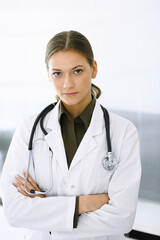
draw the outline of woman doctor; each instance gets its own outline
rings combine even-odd
[[[102,108],[96,99],[100,96],[101,92],[99,88],[92,84],[92,79],[96,78],[97,70],[97,64],[94,58],[91,46],[85,36],[78,32],[74,31],[60,32],[52,38],[47,45],[45,61],[47,68],[49,80],[53,85],[57,94],[58,103],[46,116],[44,120],[44,127],[48,134],[45,137],[38,123],[33,140],[33,151],[34,161],[30,165],[28,178],[26,180],[26,192],[24,187],[29,155],[28,147],[31,130],[34,122],[37,116],[35,115],[23,120],[15,133],[10,146],[4,166],[1,181],[2,196],[5,215],[11,225],[17,227],[22,227],[28,229],[24,239],[30,240],[67,239],[76,239],[101,240],[112,239],[116,240],[124,238],[124,234],[129,232],[132,228],[134,220],[138,195],[141,173],[138,135],[135,126],[129,121],[113,113],[109,113],[110,123],[110,133],[112,150],[117,159],[117,164],[110,170],[104,168],[102,163],[105,158],[107,152],[106,133],[105,123]],[[51,182],[53,183],[50,191],[46,194],[30,194],[30,190],[45,191],[50,187]],[[49,152],[48,147],[52,150],[53,154],[52,159],[50,164]]]

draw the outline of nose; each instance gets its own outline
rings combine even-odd
[[[65,89],[69,89],[74,87],[74,81],[72,76],[68,74],[65,76],[64,82],[63,85],[64,90]]]

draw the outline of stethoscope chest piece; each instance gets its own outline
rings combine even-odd
[[[114,156],[112,152],[108,152],[104,159],[102,160],[102,164],[105,170],[109,170],[109,171],[114,169],[114,168],[117,164],[117,160],[115,156]]]

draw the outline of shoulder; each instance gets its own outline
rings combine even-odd
[[[136,129],[135,125],[129,120],[128,119],[121,116],[117,114],[112,111],[108,110],[108,108],[104,105],[100,104],[96,99],[95,109],[94,110],[95,114],[102,118],[103,118],[103,112],[102,107],[104,107],[107,111],[109,115],[109,118],[110,126],[115,128],[120,127],[118,128],[124,129],[128,127],[128,126],[132,128]]]
[[[110,129],[111,135],[113,138],[115,137],[119,139],[123,140],[127,138],[127,139],[131,137],[131,138],[135,138],[138,139],[138,132],[136,126],[129,120],[119,115],[109,111],[110,121]]]
[[[134,124],[129,120],[128,119],[121,116],[117,114],[112,111],[108,110],[106,106],[104,105],[102,105],[104,107],[105,107],[108,112],[109,116],[110,128],[110,133],[111,137],[114,136],[119,139],[123,138],[127,133],[131,133],[133,132],[137,134],[137,130]],[[102,123],[104,126],[104,120],[103,111],[101,107],[101,105],[98,101],[96,101],[95,112],[95,114],[99,120],[98,122],[100,123],[100,119],[102,119]]]
[[[110,124],[116,126],[121,126],[123,129],[123,127],[125,128],[129,126],[135,128],[136,128],[134,124],[129,120],[128,119],[121,116],[117,114],[110,111],[108,111],[110,118]]]
[[[112,111],[108,110],[108,109],[105,105],[101,105],[98,101],[96,101],[96,105],[95,110],[96,108],[96,114],[100,114],[103,117],[102,111],[103,113],[101,106],[102,106],[108,111],[110,124],[111,127],[115,127],[126,128],[129,126],[133,128],[136,128],[134,124],[129,120],[128,119],[121,116],[117,114]]]
[[[56,104],[56,106],[53,102],[53,104],[51,104],[41,109],[40,111],[25,118],[23,118],[20,125],[25,125],[28,129],[32,128],[35,122],[37,122],[37,127],[39,124],[39,120],[40,122],[41,116],[39,119],[39,114],[40,116],[43,111],[44,121],[45,125],[50,119],[51,117],[53,121],[53,116],[56,116],[57,118],[58,112],[58,108],[59,104]]]
[[[33,127],[33,125],[38,115],[38,112],[37,114],[31,115],[27,117],[23,118],[21,118],[16,128],[13,136],[13,140],[22,139],[26,142],[28,142],[30,134],[31,134],[31,131]]]
[[[23,118],[21,118],[20,122],[16,130],[16,131],[20,130],[24,130],[25,129],[29,131],[30,131],[30,130],[33,126],[33,125],[39,114],[38,113],[34,113],[36,114],[33,114]]]

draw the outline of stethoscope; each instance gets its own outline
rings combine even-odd
[[[34,123],[32,128],[30,137],[29,142],[28,151],[29,149],[29,158],[28,165],[25,178],[24,189],[27,194],[32,195],[42,194],[45,195],[49,192],[50,192],[53,186],[53,181],[52,162],[53,152],[51,148],[49,146],[50,163],[49,170],[50,186],[48,190],[41,192],[42,191],[37,191],[33,189],[31,189],[29,193],[27,190],[27,180],[29,172],[31,162],[32,162],[34,167],[33,146],[34,148],[33,139],[37,125],[40,124],[40,127],[45,136],[46,135],[48,134],[44,127],[44,119],[49,112],[54,108],[57,103],[56,101],[55,103],[48,105],[37,117]],[[102,165],[104,168],[104,169],[109,171],[114,169],[117,164],[117,160],[113,153],[112,154],[112,149],[110,137],[110,127],[109,114],[107,110],[101,105],[103,112],[105,123],[106,132],[107,144],[107,149],[108,149],[107,153],[102,161]],[[40,141],[45,139],[39,139],[36,141]]]

